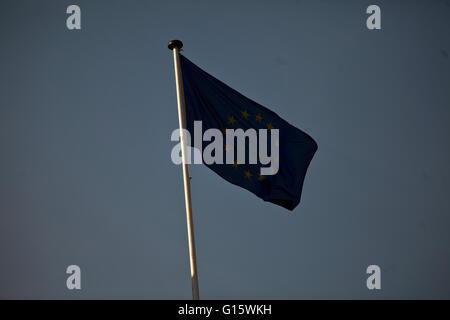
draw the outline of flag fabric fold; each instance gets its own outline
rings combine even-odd
[[[317,149],[317,144],[309,135],[285,121],[272,111],[249,99],[199,68],[184,56],[180,54],[180,60],[183,82],[186,110],[186,126],[192,137],[194,137],[194,121],[202,121],[203,132],[212,127],[223,131],[225,136],[228,129],[241,129],[245,131],[253,127],[258,133],[260,129],[266,129],[270,137],[270,130],[278,129],[279,137],[275,142],[279,150],[279,156],[271,160],[277,162],[278,171],[271,175],[261,175],[260,168],[269,166],[260,163],[259,158],[257,164],[241,163],[206,164],[210,169],[229,182],[248,190],[263,200],[279,205],[289,210],[293,210],[300,202],[305,176],[309,165]],[[246,144],[246,161],[249,152]],[[224,155],[228,146],[224,145]],[[270,144],[268,148],[271,151]]]

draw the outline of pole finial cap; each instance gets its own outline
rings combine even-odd
[[[181,40],[172,40],[168,42],[168,47],[171,51],[172,50],[175,48],[181,49],[183,46],[183,44]]]

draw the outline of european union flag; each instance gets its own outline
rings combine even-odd
[[[268,146],[266,151],[272,153],[275,145],[279,152],[278,157],[272,157],[273,165],[277,170],[265,175],[261,174],[261,168],[267,167],[267,160],[264,165],[260,159],[255,163],[240,163],[236,161],[220,164],[214,163],[205,165],[229,182],[248,190],[264,200],[281,206],[292,211],[299,204],[303,185],[308,166],[317,149],[317,144],[309,135],[288,123],[270,110],[244,96],[204,71],[180,54],[180,59],[186,107],[186,126],[191,135],[194,136],[194,121],[202,121],[202,131],[213,128],[221,130],[227,135],[229,129],[240,129],[244,130],[253,129],[257,132],[262,132],[258,129],[266,129]],[[270,133],[273,129],[278,129],[277,141],[273,141],[274,137]],[[245,144],[246,159],[250,158],[249,146]],[[224,150],[228,152],[228,147],[225,143]],[[262,144],[258,144],[259,152]],[[237,145],[233,145],[234,151]]]

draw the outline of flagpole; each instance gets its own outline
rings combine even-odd
[[[194,235],[192,211],[191,201],[189,169],[186,159],[186,147],[184,139],[183,130],[181,129],[186,129],[186,120],[185,103],[183,85],[179,55],[179,50],[182,48],[183,44],[180,40],[173,40],[168,43],[168,48],[173,51],[176,86],[178,110],[180,133],[180,137],[182,156],[182,165],[186,211],[187,227],[190,262],[190,266],[192,285],[192,290],[193,300],[198,300],[199,298],[198,276],[197,272],[196,255]]]

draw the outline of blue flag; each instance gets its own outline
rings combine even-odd
[[[210,169],[229,182],[248,190],[264,200],[281,206],[292,211],[299,204],[303,185],[308,166],[317,149],[317,144],[308,134],[293,126],[273,112],[244,96],[199,68],[181,54],[180,57],[186,108],[186,125],[191,137],[194,137],[194,121],[201,121],[203,133],[210,129],[217,129],[224,133],[223,143],[224,163],[205,163]],[[245,145],[245,163],[236,159],[239,152],[237,143],[227,145],[226,138],[232,128],[237,133],[239,128],[246,132],[255,132],[259,134],[258,153],[254,149],[250,150],[250,137]],[[226,161],[225,154],[231,149],[235,152],[233,161]],[[265,155],[271,155],[270,163],[267,163],[267,157],[261,157],[262,150]],[[256,161],[250,161],[255,152],[260,156]],[[278,148],[278,155],[273,157],[275,148]],[[261,144],[267,141],[267,147]],[[217,149],[212,155],[218,155]],[[200,152],[206,149],[203,145]],[[263,167],[266,173],[262,174]],[[262,135],[265,131],[266,137]]]

